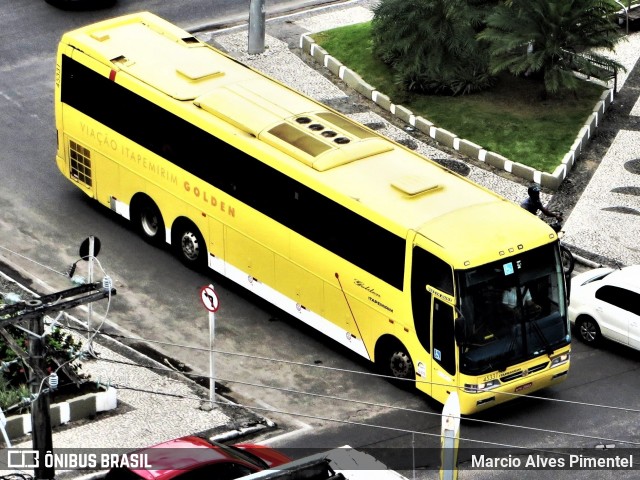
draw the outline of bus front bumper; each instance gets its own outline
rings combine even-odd
[[[487,409],[493,406],[507,402],[534,392],[560,383],[567,378],[570,364],[568,351],[566,352],[567,360],[556,366],[547,368],[537,373],[530,373],[525,369],[521,370],[523,373],[513,380],[509,380],[507,375],[495,380],[496,386],[484,384],[484,389],[479,389],[475,391],[466,387],[460,389],[464,392],[461,399],[461,414],[473,414]]]

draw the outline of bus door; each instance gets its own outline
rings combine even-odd
[[[416,235],[413,241],[411,260],[411,288],[412,310],[415,332],[421,347],[417,354],[412,354],[416,369],[418,388],[429,395],[436,397],[435,392],[445,389],[439,385],[446,383],[441,377],[442,373],[441,360],[433,359],[437,355],[448,361],[453,351],[453,320],[451,320],[451,347],[444,340],[445,333],[440,324],[435,327],[434,321],[443,322],[443,316],[448,315],[445,307],[452,308],[441,300],[446,299],[452,304],[454,303],[453,288],[453,268],[428,249],[434,244],[421,235]],[[434,327],[437,335],[432,334]],[[437,395],[438,401],[442,395]]]
[[[432,392],[432,397],[444,404],[452,391],[456,389],[457,382],[456,377],[457,368],[456,357],[456,346],[454,338],[454,317],[453,298],[434,288],[429,285],[426,289],[432,293],[431,317],[432,321],[432,360],[431,364]]]

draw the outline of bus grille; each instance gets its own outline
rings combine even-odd
[[[511,381],[537,372],[542,370],[547,367],[549,362],[544,362],[544,363],[536,365],[530,368],[525,372],[524,370],[520,371],[514,373],[500,378],[501,383],[506,383]]]
[[[92,186],[92,176],[90,152],[88,149],[83,147],[75,142],[70,141],[69,147],[70,169],[71,176],[78,181],[88,186]]]

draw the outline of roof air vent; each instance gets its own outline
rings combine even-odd
[[[415,196],[420,194],[437,190],[442,187],[439,185],[434,183],[428,179],[410,176],[402,177],[391,183],[391,186],[410,196]]]

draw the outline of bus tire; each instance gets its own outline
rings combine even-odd
[[[403,389],[410,390],[415,389],[415,368],[412,360],[406,348],[401,342],[396,340],[386,343],[380,350],[379,355],[376,355],[376,364],[380,373],[386,376],[395,385]]]
[[[565,276],[569,277],[573,271],[575,266],[575,259],[573,255],[570,250],[566,247],[560,244],[560,252],[562,264]]]
[[[208,254],[206,245],[203,237],[198,228],[191,221],[181,221],[172,229],[174,233],[172,244],[177,255],[183,264],[196,271],[204,271],[208,265],[207,258]]]
[[[165,243],[165,227],[161,212],[154,202],[149,197],[143,196],[134,200],[132,207],[132,219],[139,234],[144,240],[153,245],[159,246]]]

